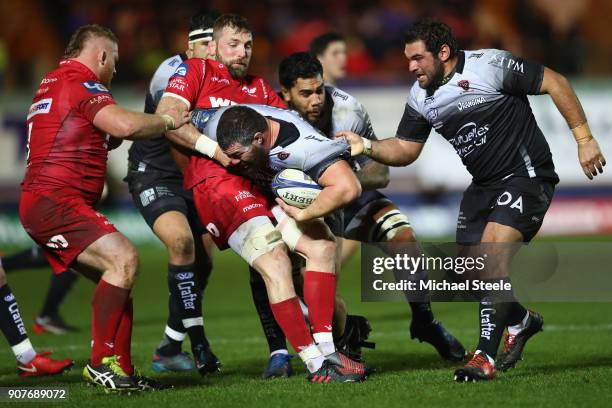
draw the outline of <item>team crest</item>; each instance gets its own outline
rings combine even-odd
[[[468,91],[470,87],[469,81],[467,80],[461,80],[459,81],[458,81],[457,85],[461,87],[464,91]]]
[[[435,121],[437,119],[438,115],[438,110],[437,108],[433,108],[429,110],[426,115],[428,120],[431,122]]]

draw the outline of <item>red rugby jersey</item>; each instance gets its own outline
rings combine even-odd
[[[82,63],[69,59],[60,62],[59,67],[44,77],[34,97],[27,117],[28,135],[28,148],[27,167],[24,179],[21,185],[24,191],[60,190],[65,194],[77,194],[92,203],[98,200],[103,189],[107,162],[107,134],[93,127],[93,118],[101,108],[115,103],[110,91],[101,84],[95,74]]]
[[[193,58],[185,61],[179,66],[169,81],[164,94],[181,100],[187,104],[190,110],[196,109],[217,108],[234,104],[264,104],[282,108],[286,108],[285,103],[262,77],[247,75],[244,79],[237,80],[232,77],[225,65],[217,61],[210,59]],[[189,166],[185,169],[184,180],[184,186],[188,189],[197,184],[205,178],[228,173],[220,164],[197,153],[191,155]]]

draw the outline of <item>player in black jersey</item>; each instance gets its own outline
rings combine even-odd
[[[170,152],[169,142],[163,134],[158,137],[134,142],[129,149],[129,167],[126,179],[134,202],[144,219],[168,250],[169,262],[168,266],[169,314],[163,338],[154,355],[152,366],[155,371],[187,371],[197,369],[202,374],[217,371],[220,364],[217,358],[212,352],[204,332],[202,312],[202,295],[212,268],[212,242],[198,219],[191,192],[183,189],[183,176]],[[219,14],[215,12],[197,14],[190,20],[188,48],[185,54],[176,55],[162,62],[151,81],[145,103],[145,112],[154,113],[170,77],[185,59],[193,57],[207,58],[208,54],[208,43],[212,38],[213,24]],[[195,362],[187,354],[181,352],[181,343],[188,334],[190,339]],[[185,298],[185,290],[190,291]]]
[[[464,194],[457,223],[457,241],[467,251],[468,246],[480,243],[503,243],[507,245],[496,249],[499,262],[493,276],[487,267],[485,277],[494,282],[508,276],[508,266],[516,243],[529,242],[539,230],[558,181],[549,147],[531,111],[526,95],[549,94],[576,138],[579,162],[586,176],[590,179],[602,172],[605,161],[598,144],[591,134],[581,105],[567,80],[561,75],[537,63],[513,55],[505,51],[490,49],[471,51],[459,50],[449,26],[432,20],[424,20],[411,27],[406,36],[405,55],[409,62],[409,70],[417,79],[411,89],[396,137],[379,141],[369,141],[349,132],[340,132],[337,136],[349,139],[353,155],[364,154],[380,162],[395,166],[408,165],[418,158],[432,127],[452,144],[474,179]],[[542,316],[526,309],[513,298],[503,297],[497,292],[481,293],[479,312],[480,328],[479,344],[473,358],[466,366],[455,371],[455,381],[491,380],[495,377],[496,368],[503,371],[514,366],[522,356],[523,349],[528,339],[543,328]],[[495,360],[503,332],[508,329],[501,355]]]

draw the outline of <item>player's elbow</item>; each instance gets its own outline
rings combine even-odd
[[[359,181],[355,178],[342,184],[342,189],[341,193],[342,195],[344,204],[348,204],[356,199],[361,195],[362,191],[362,187]]]

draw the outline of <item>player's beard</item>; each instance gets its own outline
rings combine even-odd
[[[435,89],[439,87],[441,83],[444,78],[444,67],[442,62],[438,59],[434,58],[433,63],[434,61],[434,67],[431,73],[430,77],[431,79],[427,83],[423,84],[422,88],[427,89]]]
[[[240,58],[232,60],[224,60],[223,58],[219,58],[219,62],[223,63],[227,68],[232,78],[236,79],[240,79],[244,78],[247,74],[248,69],[250,61],[249,56],[244,58]],[[240,65],[234,65],[236,64],[242,64]]]

